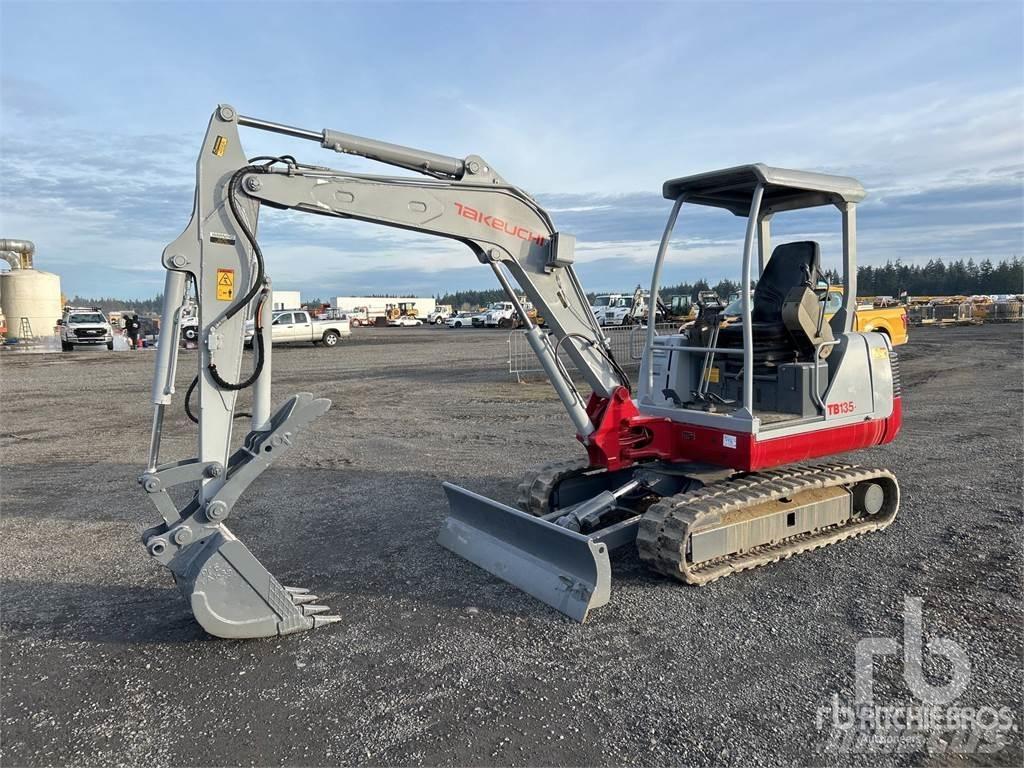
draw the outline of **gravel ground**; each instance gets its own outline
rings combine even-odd
[[[330,397],[336,404],[242,500],[229,526],[282,582],[310,587],[345,618],[324,630],[271,641],[230,642],[211,639],[198,628],[166,571],[148,560],[138,535],[159,518],[135,483],[147,450],[152,353],[84,353],[0,358],[2,489],[2,760],[5,765],[415,764],[532,765],[678,764],[685,765],[1020,765],[1022,761],[1022,333],[1019,325],[915,330],[903,353],[905,431],[895,443],[857,458],[896,470],[904,490],[901,515],[889,530],[700,588],[687,588],[645,570],[632,551],[616,554],[612,601],[581,626],[436,546],[434,537],[447,510],[440,483],[446,479],[509,502],[517,479],[534,463],[581,454],[567,419],[546,382],[512,383],[504,371],[505,333],[424,329],[363,329],[338,350],[297,347],[275,350],[275,393],[279,399],[300,390]],[[925,637],[949,637],[966,650],[972,668],[961,705],[1009,707],[1016,723],[1003,750],[985,755],[834,753],[816,722],[818,708],[853,696],[854,644],[866,637],[903,637],[902,605],[906,596],[923,597]],[[906,706],[913,703],[898,656],[875,662],[875,702]],[[178,405],[165,430],[164,459],[192,456],[193,434]],[[949,680],[949,664],[926,652],[926,670],[935,685]]]

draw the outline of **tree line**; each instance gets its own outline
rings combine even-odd
[[[880,267],[862,266],[858,268],[858,293],[862,296],[897,296],[905,290],[908,295],[928,296],[990,294],[1019,294],[1024,292],[1024,263],[1017,257],[994,264],[989,258],[977,263],[973,259],[952,261],[948,266],[940,259],[930,260],[924,265],[907,265],[898,260]]]
[[[506,296],[501,289],[489,289],[487,290],[469,290],[450,292],[436,297],[437,303],[450,305],[456,310],[469,310],[486,306],[491,303],[505,300]],[[663,287],[660,292],[664,301],[673,295],[686,296],[692,301],[696,300],[698,293],[703,290],[714,290],[723,298],[739,289],[739,284],[729,280],[722,280],[712,286],[705,280],[699,280],[693,283],[682,283]],[[598,293],[588,292],[587,297],[592,303]],[[632,295],[632,291],[625,291],[627,295]]]
[[[926,264],[905,265],[899,260],[875,267],[868,265],[858,267],[858,293],[862,296],[899,296],[904,290],[910,295],[927,296],[989,294],[1024,294],[1024,262],[1018,257],[993,263],[989,258],[976,263],[973,259],[953,261],[947,265],[940,259],[929,260]],[[104,312],[132,310],[142,315],[158,314],[162,307],[162,294],[150,299],[87,298],[76,295],[69,302],[75,306],[99,306]],[[739,283],[732,280],[721,280],[712,285],[705,278],[692,282],[683,282],[663,287],[660,292],[663,300],[668,301],[673,296],[684,296],[695,302],[700,291],[713,290],[724,299],[739,290]],[[457,310],[468,310],[506,299],[501,289],[455,291],[436,296],[437,303],[450,305]],[[830,282],[837,285],[841,278],[833,269],[825,272]],[[303,302],[307,306],[319,306],[320,298]],[[590,291],[587,295],[591,302],[597,294]]]
[[[1024,262],[1018,257],[993,263],[989,258],[979,261],[958,259],[947,264],[941,259],[933,259],[922,265],[888,261],[884,266],[859,265],[857,277],[858,294],[862,296],[885,296],[898,297],[903,291],[909,295],[930,296],[989,294],[1024,294]],[[668,302],[672,296],[684,296],[695,302],[701,291],[712,290],[724,299],[739,291],[740,285],[737,281],[724,279],[712,284],[704,278],[693,282],[683,282],[661,288],[660,293],[663,300]],[[438,304],[451,304],[455,309],[471,309],[505,299],[501,289],[451,292],[437,297]],[[827,269],[824,274],[831,284],[841,284],[841,276],[835,269]],[[598,293],[588,291],[587,296],[592,302]]]
[[[92,298],[82,297],[77,294],[67,302],[70,306],[93,307],[98,307],[106,313],[114,311],[121,311],[130,310],[142,315],[158,314],[162,311],[163,297],[162,293],[151,299],[123,299],[110,297]]]

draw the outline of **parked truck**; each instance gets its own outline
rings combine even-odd
[[[860,332],[877,332],[887,337],[894,347],[908,342],[908,319],[906,308],[901,305],[877,306],[872,302],[859,299],[854,316],[853,330]],[[825,315],[828,320],[841,308],[843,299],[842,289],[838,286],[830,286],[825,307]]]
[[[106,316],[99,307],[73,307],[69,306],[64,308],[62,319],[57,320],[62,350],[66,352],[73,351],[76,346],[92,346],[105,345],[108,350],[114,350],[113,330]]]
[[[432,324],[439,325],[446,323],[449,318],[453,315],[453,309],[451,305],[437,305],[435,309],[427,314],[426,317],[427,322]]]
[[[508,301],[492,303],[483,317],[483,326],[493,328],[512,328],[515,324],[515,319],[517,315],[514,304]]]
[[[338,317],[322,319],[313,318],[307,310],[275,311],[272,316],[271,337],[273,343],[310,342],[315,345],[322,343],[328,347],[335,347],[340,340],[351,335],[350,323],[347,318]],[[248,320],[245,329],[245,343],[251,346],[255,333],[254,321]]]
[[[492,328],[500,328],[505,329],[518,328],[522,326],[522,321],[513,303],[509,301],[493,302],[481,315],[473,318],[473,326]],[[532,322],[539,326],[544,326],[545,322],[531,302],[526,301],[523,297],[519,297],[519,301],[525,311]]]
[[[862,332],[874,331],[886,336],[893,346],[905,344],[909,339],[909,321],[906,306],[876,307],[869,303],[859,305],[854,316],[854,330]],[[835,313],[837,305],[833,301],[833,309],[829,313],[829,317]],[[842,294],[838,293],[840,303]],[[834,294],[830,293],[830,301]]]
[[[600,294],[595,297],[590,308],[596,319],[600,322],[600,317],[624,295],[616,292],[607,294]]]

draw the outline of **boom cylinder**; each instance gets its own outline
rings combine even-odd
[[[579,394],[572,383],[561,370],[548,336],[535,325],[525,332],[525,337],[538,358],[540,363],[579,434],[583,438],[589,437],[596,429],[580,399]]]
[[[463,160],[443,155],[326,129],[323,132],[322,147],[346,154],[353,154],[390,164],[415,170],[439,173],[458,179],[463,177],[465,170],[465,164]]]
[[[155,362],[155,370],[152,391],[152,400],[155,406],[147,467],[149,471],[154,471],[158,463],[165,406],[170,403],[174,387],[181,319],[181,314],[187,283],[187,275],[183,272],[168,270],[165,280],[165,285],[159,339]]]
[[[580,436],[585,438],[597,430],[586,411],[581,398],[572,381],[568,380],[557,359],[557,355],[547,335],[531,320],[507,278],[498,264],[492,262],[491,266],[506,295],[513,304],[525,328],[524,334]]]
[[[320,142],[322,147],[346,154],[351,154],[416,171],[441,174],[460,180],[465,172],[465,161],[457,158],[328,129],[319,132],[264,120],[240,115],[237,122],[241,125],[297,138]]]

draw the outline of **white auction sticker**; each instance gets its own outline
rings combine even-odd
[[[723,437],[723,446],[727,448],[734,449],[737,447],[737,439],[735,435],[724,434]]]

